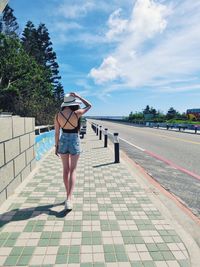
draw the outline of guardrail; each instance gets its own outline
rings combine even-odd
[[[103,129],[101,128],[103,127],[94,123],[91,123],[91,126],[93,130],[96,134],[98,137],[99,135],[99,140],[102,140],[102,132],[104,135],[104,147],[107,147],[108,141],[108,135],[112,137],[114,145],[114,163],[118,163],[120,162],[120,158],[119,143],[119,137],[118,139],[119,134],[117,133],[109,133],[107,128]]]
[[[160,122],[147,122],[141,121],[135,122],[126,120],[114,119],[105,119],[103,118],[98,120],[105,121],[111,121],[113,122],[125,124],[138,126],[141,127],[147,127],[163,129],[170,130],[176,130],[180,132],[182,131],[185,132],[197,134],[200,134],[200,125],[190,124],[179,124]]]
[[[200,125],[195,125],[179,124],[162,123],[149,123],[145,126],[150,127],[163,128],[168,130],[172,129],[170,130],[178,130],[180,133],[181,129],[182,131],[186,131],[188,132],[197,134],[200,129]]]
[[[54,129],[54,125],[44,125],[40,126],[36,126],[35,129],[35,133],[36,135],[40,135],[41,133],[48,132]],[[87,127],[86,125],[81,125],[80,132],[80,138],[82,138],[83,140],[85,133],[86,135],[86,131]]]
[[[48,131],[49,133],[49,131],[54,129],[54,125],[42,125],[40,126],[36,126],[35,129],[35,133],[36,135],[40,135],[41,133],[46,132]]]

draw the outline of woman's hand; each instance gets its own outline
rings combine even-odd
[[[71,96],[75,97],[80,98],[80,96],[74,92],[71,92],[70,95]]]
[[[59,157],[61,156],[58,154],[58,146],[55,146],[55,155]]]

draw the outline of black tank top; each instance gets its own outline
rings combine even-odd
[[[76,126],[76,128],[69,120],[73,113],[76,115],[78,121],[78,117],[77,114],[73,111],[71,112],[68,118],[66,118],[64,114],[60,111],[60,113],[66,120],[65,125],[64,123],[63,127],[61,127],[63,132],[66,133],[78,133],[79,131],[79,125]],[[64,127],[65,127],[68,122],[71,126],[75,127],[73,129],[64,129]],[[57,122],[58,120],[58,113],[57,115]]]

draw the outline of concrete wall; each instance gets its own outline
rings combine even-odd
[[[17,116],[0,116],[0,205],[13,193],[15,189],[29,174],[34,168],[36,163],[35,158],[34,146],[35,136],[35,118],[25,118]]]

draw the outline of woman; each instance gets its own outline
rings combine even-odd
[[[64,101],[61,106],[61,111],[56,114],[55,119],[55,154],[61,157],[63,166],[63,178],[65,186],[67,197],[65,203],[65,209],[72,209],[72,196],[75,184],[76,176],[76,168],[80,153],[80,141],[79,136],[80,124],[80,120],[81,116],[85,113],[91,108],[91,104],[86,100],[77,94],[75,93],[65,94]],[[80,108],[81,102],[85,104],[85,108]],[[59,138],[60,132],[60,128],[62,129],[62,133],[60,139]]]

